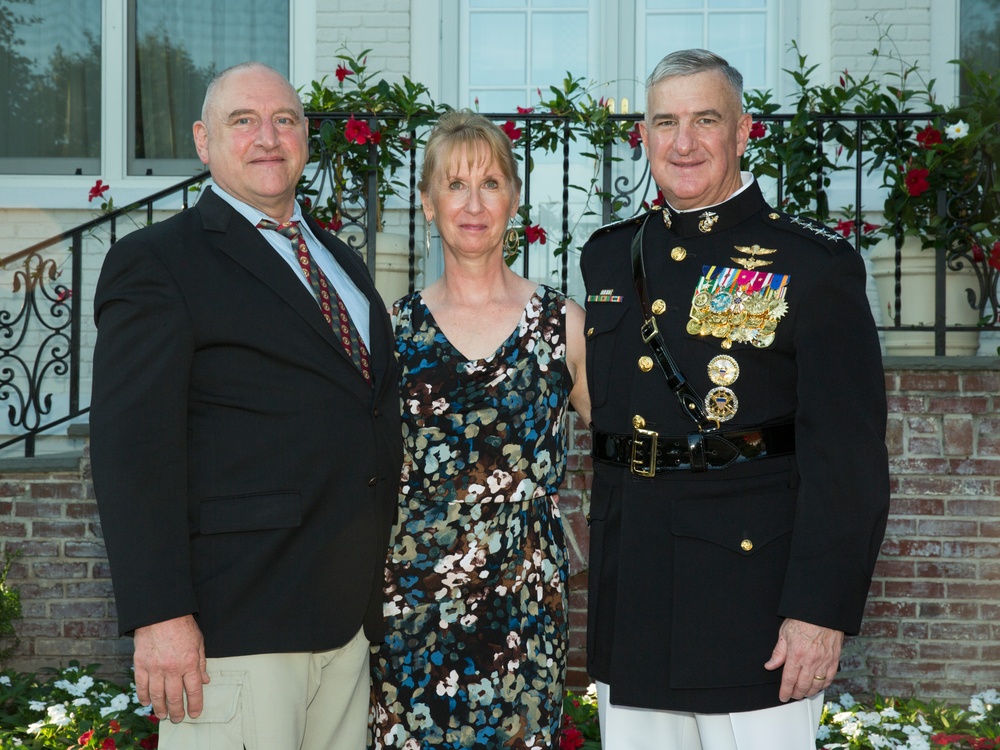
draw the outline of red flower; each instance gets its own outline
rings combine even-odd
[[[534,107],[523,107],[517,106],[516,109],[518,113],[523,114],[528,114],[534,111]]]
[[[99,178],[89,192],[88,202],[92,202],[94,198],[103,198],[103,195],[111,186],[103,183]]]
[[[506,121],[501,127],[511,141],[514,142],[518,140],[521,136],[521,130],[517,129],[513,121]]]
[[[985,258],[983,251],[977,244],[972,244],[972,257],[974,262],[979,263],[984,262]]]
[[[575,726],[567,725],[560,736],[559,745],[559,750],[578,750],[583,746],[585,739],[583,735]]]
[[[865,234],[869,234],[879,229],[880,225],[875,224],[867,222],[863,222],[863,231]]]
[[[632,130],[628,134],[629,142],[629,146],[634,149],[640,146],[641,142],[641,136],[638,125],[637,123]]]
[[[155,725],[156,724],[160,721],[159,717],[152,713],[150,713],[146,718]]]
[[[112,733],[116,733],[120,731],[120,723],[116,720],[111,720],[109,723],[109,727]]]
[[[849,219],[844,219],[837,222],[835,230],[839,233],[844,237],[848,239],[854,230],[854,221]]]
[[[155,734],[140,740],[139,743],[140,747],[144,750],[157,750],[158,746],[158,734]]]
[[[942,142],[942,133],[931,125],[929,123],[923,130],[917,133],[916,139],[922,148],[929,149]]]
[[[758,139],[766,136],[766,127],[764,123],[760,122],[754,122],[751,127],[749,134],[749,139]]]
[[[353,75],[355,72],[349,69],[345,66],[343,64],[339,64],[336,69],[335,74],[339,82],[343,82],[345,78],[349,75]]]
[[[975,738],[970,741],[971,747],[975,750],[989,750],[996,747],[995,740],[990,738]]]
[[[334,217],[330,222],[326,222],[319,220],[317,222],[321,228],[323,228],[331,232],[336,232],[343,228],[343,220],[338,217]]]
[[[991,267],[997,270],[1000,270],[1000,241],[994,243],[991,251],[988,262]]]
[[[363,120],[356,120],[352,114],[345,126],[345,137],[349,143],[364,144],[370,140],[374,143],[378,143],[367,122]]]
[[[525,228],[525,236],[528,244],[531,244],[537,241],[542,245],[546,244],[547,238],[545,230],[539,225],[530,225]]]
[[[91,739],[94,733],[93,730],[88,730],[79,736],[78,740],[78,744],[82,747],[86,745]]]
[[[400,137],[399,140],[403,151],[408,151],[412,150],[413,146],[412,139],[408,137]]]
[[[929,170],[922,168],[909,169],[905,176],[905,184],[909,195],[913,197],[917,197],[927,191],[930,187],[928,180]]]
[[[116,750],[117,746],[114,739],[110,737],[104,739],[100,747],[100,750]]]
[[[64,302],[72,297],[72,290],[67,288],[59,291],[56,298],[58,302]]]

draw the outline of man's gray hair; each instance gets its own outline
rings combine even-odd
[[[695,48],[693,49],[679,50],[666,55],[655,67],[646,82],[647,111],[649,92],[654,86],[667,78],[691,75],[703,72],[718,70],[722,72],[730,86],[742,111],[743,79],[742,74],[725,59],[709,50]]]

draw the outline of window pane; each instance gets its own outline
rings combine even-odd
[[[978,70],[1000,70],[1000,3],[995,0],[962,0],[960,7],[960,57]],[[969,93],[963,77],[960,91],[963,96]]]
[[[476,13],[470,17],[469,62],[469,87],[477,87],[499,85],[524,84],[526,80],[527,53],[526,48],[526,18],[524,13]]]
[[[757,9],[764,9],[766,6],[766,0],[709,0],[708,7],[712,9],[750,8]]]
[[[766,18],[763,13],[741,14],[714,14],[709,16],[708,48],[722,56],[743,74],[745,89],[767,88],[766,56],[762,53],[766,48]]]
[[[7,173],[98,174],[100,170],[101,84],[101,1],[97,0],[5,0],[0,6],[0,88],[5,94],[4,106],[0,110],[0,169]]]
[[[697,9],[701,10],[703,7],[703,0],[646,0],[646,6],[647,10],[668,10]],[[687,47],[676,47],[680,49]]]
[[[533,13],[532,18],[532,66],[531,83],[537,86],[550,85],[557,85],[565,78],[567,71],[576,77],[588,78],[588,35],[588,18],[586,13]]]
[[[518,106],[524,107],[530,106],[526,99],[526,92],[525,88],[511,89],[497,88],[499,89],[469,89],[470,105],[474,110],[484,113],[514,113]]]
[[[648,16],[646,26],[646,59],[644,69],[638,72],[643,83],[663,57],[676,50],[703,46],[703,16],[699,14],[660,14]],[[635,103],[636,109],[645,111],[645,101]]]
[[[475,8],[501,8],[505,9],[516,8],[524,8],[527,4],[527,0],[469,0],[470,7]]]
[[[149,168],[155,174],[186,174],[199,166],[191,134],[191,124],[198,119],[207,84],[216,73],[232,65],[248,60],[260,61],[287,75],[289,56],[289,17],[288,0],[176,0],[170,3],[134,2],[134,24],[135,56],[132,106],[134,145],[130,172],[144,173]]]

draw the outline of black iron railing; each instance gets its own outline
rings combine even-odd
[[[10,438],[0,443],[0,450],[23,447],[24,456],[35,455],[37,436],[82,416],[89,410],[89,395],[80,393],[92,343],[93,331],[82,332],[82,321],[90,312],[80,304],[94,291],[84,285],[84,240],[98,232],[108,234],[105,249],[116,240],[120,221],[152,223],[155,211],[186,209],[190,188],[205,179],[197,174],[159,192],[34,245],[0,261],[0,268],[14,274],[0,294],[0,402],[6,402]],[[977,226],[978,215],[998,216],[997,208],[982,203],[998,200],[998,193],[977,189],[966,195],[941,194],[938,213],[950,223],[953,240],[950,250],[936,249],[937,266],[936,315],[928,324],[906,325],[901,319],[900,262],[897,253],[894,316],[880,328],[886,331],[934,331],[936,353],[945,354],[946,337],[954,331],[997,329],[997,268],[1000,258],[991,259],[984,237],[997,229]],[[598,162],[580,154],[587,146],[571,126],[556,115],[529,113],[493,113],[486,115],[497,122],[515,121],[522,132],[515,147],[523,166],[540,160],[533,133],[543,128],[557,129],[556,148],[547,150],[557,162],[559,216],[554,245],[564,249],[583,245],[581,213],[595,226],[636,213],[656,195],[641,149],[624,143],[603,145],[595,190],[590,193],[597,203],[582,207],[574,204],[573,168],[585,162],[588,170]],[[378,189],[376,172],[377,146],[369,145],[369,170],[340,185],[332,184],[330,156],[318,148],[300,188],[314,201],[339,188],[342,194],[342,230],[355,230],[351,242],[367,252],[368,268],[376,277]],[[824,137],[825,124],[853,127],[852,160],[837,167],[840,179],[853,184],[839,189],[851,192],[854,206],[877,212],[882,206],[881,195],[872,198],[865,141],[866,126],[887,117],[844,115],[817,117],[816,153],[838,146]],[[966,290],[968,304],[980,311],[980,326],[953,327],[945,321],[945,270],[965,265],[974,267],[979,288]],[[389,210],[403,211],[409,238],[409,288],[415,285],[418,227],[418,149],[413,149],[397,180],[406,186]],[[779,206],[786,198],[786,172],[779,162],[769,188]],[[523,204],[531,206],[539,188],[531,172],[523,168]],[[853,240],[860,251],[865,223],[860,208],[845,219],[854,227]],[[569,287],[570,253],[563,251],[559,260],[559,283],[565,291]],[[533,253],[552,251],[528,245],[522,251],[519,270],[529,276]],[[824,174],[812,175],[817,206],[826,206]],[[980,184],[994,185],[993,163],[984,158],[979,173]],[[311,121],[344,121],[348,113],[309,113]],[[779,114],[758,118],[769,125],[787,124],[793,116]],[[895,120],[928,120],[931,115],[917,114],[891,117]],[[617,115],[611,121],[633,123],[638,115]],[[61,264],[69,260],[70,283],[62,279]],[[55,395],[65,399],[65,406],[54,407]],[[424,133],[410,131],[412,144]],[[901,245],[901,227],[895,233]]]

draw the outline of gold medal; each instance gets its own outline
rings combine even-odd
[[[768,333],[754,338],[752,342],[755,347],[760,348],[765,348],[771,345],[775,338],[775,333]]]
[[[698,292],[693,298],[692,303],[695,307],[702,308],[707,307],[711,300],[711,296],[706,292]]]
[[[675,261],[683,261],[686,256],[686,248],[679,246],[673,248],[670,252],[671,258]]]
[[[708,365],[708,375],[711,382],[716,385],[721,386],[727,386],[731,385],[738,379],[740,372],[739,366],[735,359],[728,355],[717,355],[711,359]]]
[[[722,422],[730,420],[736,413],[738,409],[738,400],[734,392],[728,388],[724,387],[717,387],[708,392],[705,398],[705,406],[706,412],[709,416]]]
[[[702,328],[702,322],[695,318],[691,318],[688,322],[686,326],[686,332],[691,335],[697,335],[701,334]]]
[[[657,299],[652,302],[651,309],[653,314],[660,315],[664,313],[666,309],[666,305],[663,299]]]
[[[641,356],[638,361],[638,365],[640,370],[645,373],[649,372],[653,369],[654,363],[651,357],[647,356]]]

